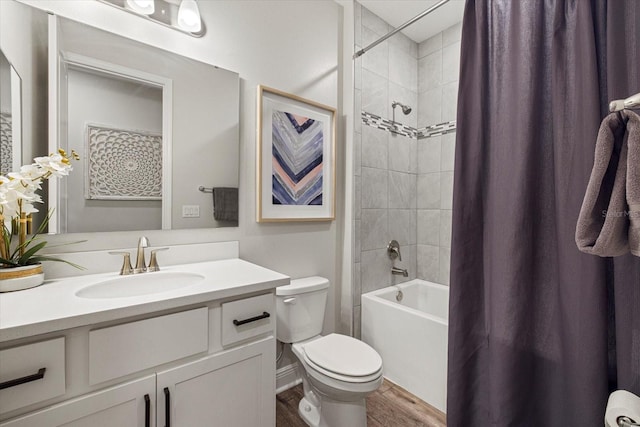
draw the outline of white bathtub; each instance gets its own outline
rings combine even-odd
[[[447,286],[416,279],[411,281],[363,294],[361,304],[362,316],[361,320],[362,340],[378,351],[383,360],[384,376],[441,411],[446,412],[447,343],[448,337],[448,311],[449,291]],[[403,291],[403,299],[399,303],[396,299],[399,290]]]

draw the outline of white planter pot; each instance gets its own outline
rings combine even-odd
[[[0,268],[0,292],[9,292],[27,289],[41,285],[44,280],[44,273],[40,264],[10,268]]]

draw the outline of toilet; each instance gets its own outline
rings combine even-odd
[[[368,345],[352,337],[334,333],[324,336],[320,335],[322,328],[329,285],[328,279],[319,276],[292,280],[290,285],[276,287],[277,313],[277,339],[284,343],[291,343],[292,350],[300,363],[304,391],[304,395],[298,406],[299,414],[309,426],[318,427],[366,426],[366,396],[377,389],[382,384],[383,378],[382,359],[376,351]]]

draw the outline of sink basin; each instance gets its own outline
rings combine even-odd
[[[198,283],[204,279],[204,276],[198,274],[183,272],[152,272],[133,275],[121,276],[84,287],[75,293],[79,297],[93,299],[102,299],[139,296],[166,292],[190,286]]]

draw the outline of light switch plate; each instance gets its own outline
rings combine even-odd
[[[182,217],[185,218],[196,218],[200,217],[199,206],[200,205],[183,205],[182,208]]]

